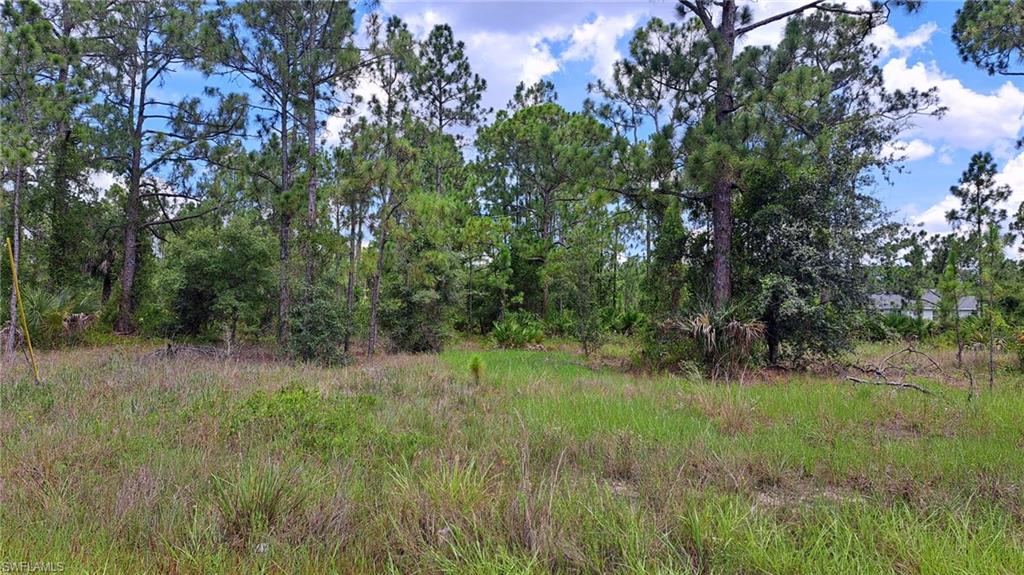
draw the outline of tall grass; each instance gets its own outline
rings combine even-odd
[[[1024,407],[1019,376],[1003,371],[997,390],[968,403],[960,389],[929,396],[799,375],[771,383],[741,386],[591,369],[569,353],[513,351],[452,351],[439,356],[400,356],[341,369],[176,359],[146,359],[140,351],[104,349],[43,353],[45,387],[34,386],[26,367],[4,367],[0,422],[0,561],[63,561],[70,572],[285,573],[586,573],[1024,573],[1024,458],[1019,457]],[[475,381],[474,364],[487,366],[485,386]]]

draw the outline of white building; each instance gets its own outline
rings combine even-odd
[[[904,297],[898,294],[874,294],[869,297],[873,308],[882,313],[899,313],[911,317],[917,317],[919,309],[918,302]],[[930,321],[937,319],[939,312],[939,306],[941,299],[940,293],[933,289],[926,290],[920,300],[920,310],[921,318]],[[963,296],[958,300],[957,311],[960,318],[978,314],[978,302],[976,296]]]

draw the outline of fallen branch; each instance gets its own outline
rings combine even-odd
[[[916,384],[881,380],[867,380],[849,376],[846,379],[846,381],[862,384],[897,387],[895,388],[912,389],[931,396],[932,392]]]

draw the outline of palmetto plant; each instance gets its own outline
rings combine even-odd
[[[691,339],[703,357],[704,362],[713,377],[728,377],[736,373],[749,359],[756,345],[764,341],[766,332],[765,323],[758,321],[740,319],[735,309],[731,308],[718,312],[706,309],[686,318],[668,320],[666,327]]]
[[[55,292],[24,286],[22,290],[22,297],[25,310],[26,322],[34,344],[40,347],[53,347],[59,345],[67,338],[77,336],[81,328],[89,325],[100,307],[95,292],[85,291],[80,292],[66,288]]]

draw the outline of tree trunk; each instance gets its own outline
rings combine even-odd
[[[132,164],[125,210],[125,225],[123,238],[123,259],[120,280],[122,290],[118,316],[115,325],[115,332],[122,334],[130,334],[135,332],[134,315],[135,310],[134,283],[138,267],[139,249],[139,233],[141,229],[141,140],[137,139],[133,151]],[[141,133],[141,111],[140,114],[139,129],[136,134]]]
[[[472,334],[474,332],[473,311],[473,259],[471,254],[468,264],[467,299],[467,326]]]
[[[954,292],[955,303],[954,316],[954,326],[957,348],[956,362],[958,368],[962,366],[962,359],[963,345],[960,327],[959,314],[959,297],[958,293]]]
[[[135,331],[134,318],[135,305],[134,296],[134,283],[138,265],[138,222],[139,216],[136,198],[132,197],[133,193],[129,191],[128,205],[126,212],[126,220],[124,232],[123,260],[120,277],[121,289],[122,290],[118,315],[115,325],[115,332],[122,334],[130,334]]]
[[[75,256],[79,251],[78,247],[81,235],[76,231],[74,222],[70,222],[70,157],[73,151],[71,115],[71,106],[64,102],[66,109],[61,109],[61,116],[55,129],[56,139],[53,154],[53,174],[51,182],[51,212],[52,232],[50,240],[49,284],[52,289],[56,289],[77,279],[79,272],[75,267]],[[60,9],[62,38],[69,38],[72,33],[72,19],[69,13],[70,9],[68,0],[62,0]],[[67,86],[70,71],[67,51],[64,51],[59,67],[57,83],[62,86]]]
[[[290,251],[291,217],[287,203],[287,196],[290,191],[291,183],[291,167],[289,161],[289,154],[288,141],[289,137],[288,114],[289,94],[281,94],[280,105],[281,171],[281,183],[279,209],[279,299],[276,339],[279,345],[284,345],[287,341],[289,331],[288,324],[290,309],[289,279],[290,275]]]
[[[349,238],[349,250],[348,273],[346,291],[346,309],[349,323],[353,325],[354,297],[355,280],[359,251],[362,235],[362,224],[361,211],[357,201],[353,200],[350,207]],[[346,333],[344,341],[344,351],[348,352],[350,348],[351,333]]]
[[[291,217],[286,211],[281,211],[279,223],[279,264],[280,268],[279,281],[279,307],[278,312],[277,339],[279,344],[283,345],[287,342],[288,334],[288,323],[290,311],[290,293],[289,289]]]
[[[736,184],[736,177],[729,165],[719,166],[712,183],[712,242],[713,246],[712,297],[714,308],[720,311],[727,306],[731,297],[731,275],[730,256],[732,233],[732,191]],[[715,121],[718,131],[718,137],[731,140],[731,115],[734,109],[734,96],[735,76],[734,67],[735,33],[737,10],[734,0],[724,0],[722,4],[722,14],[715,43],[716,60]]]
[[[141,230],[141,209],[142,153],[146,108],[146,95],[148,83],[148,71],[144,66],[141,70],[135,69],[140,75],[137,85],[135,76],[131,75],[132,92],[129,108],[133,116],[132,152],[128,191],[125,202],[125,222],[122,270],[120,278],[122,291],[118,314],[115,324],[115,332],[122,334],[130,334],[135,332],[134,315],[135,310],[134,283],[138,267],[138,243]],[[141,57],[142,62],[148,62],[148,45]]]
[[[12,207],[12,244],[13,262],[11,272],[12,281],[9,305],[10,328],[5,350],[8,356],[13,355],[16,345],[16,336],[18,328],[17,288],[13,282],[13,278],[20,264],[21,230],[20,209],[22,188],[24,184],[24,171],[20,165],[16,165]]]
[[[310,107],[306,122],[308,152],[309,156],[307,194],[307,212],[305,250],[305,284],[307,300],[311,297],[315,271],[314,258],[314,235],[316,231],[317,215],[317,191],[318,186],[317,157],[317,133],[315,99],[316,95],[315,85],[310,85]]]
[[[379,293],[380,291],[380,283],[384,264],[385,250],[387,235],[383,228],[383,223],[382,221],[380,236],[378,244],[378,250],[376,268],[372,279],[371,288],[371,303],[369,323],[369,330],[367,348],[367,356],[371,358],[374,354],[378,338]]]

